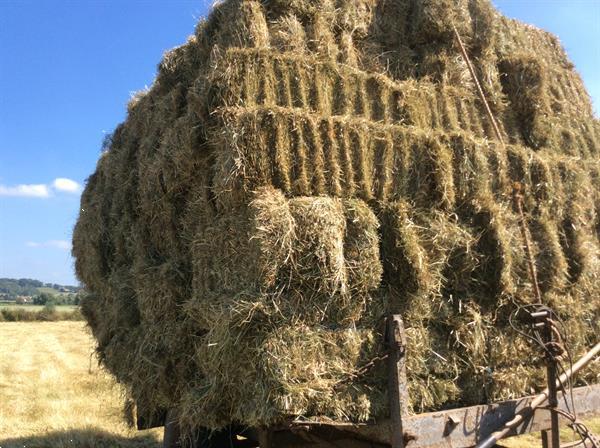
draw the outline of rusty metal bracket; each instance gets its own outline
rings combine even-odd
[[[406,340],[402,318],[398,315],[392,315],[387,319],[386,340],[389,350],[388,367],[389,365],[388,387],[390,403],[390,415],[392,423],[392,448],[405,448],[402,420],[403,416],[408,416],[408,396],[405,355]]]
[[[551,421],[551,429],[548,431],[542,431],[542,440],[544,448],[560,448],[559,417],[556,410],[558,406],[558,394],[559,386],[557,383],[558,372],[558,367],[555,350],[552,349],[555,343],[555,335],[552,329],[552,322],[553,314],[550,308],[536,312],[530,314],[536,323],[535,325],[542,328],[545,347],[546,352],[545,355],[547,365],[548,405]]]

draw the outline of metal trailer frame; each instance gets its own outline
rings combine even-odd
[[[373,424],[291,424],[290,426],[249,431],[248,437],[262,443],[259,448],[319,448],[332,447],[357,448],[472,448],[525,408],[534,400],[535,395],[488,405],[482,405],[408,416],[402,419],[403,436],[401,445],[393,445],[393,439],[398,427],[389,419]],[[579,417],[584,419],[600,415],[600,385],[577,388],[573,391]],[[551,412],[546,409],[538,409],[530,418],[526,419],[509,433],[509,437],[535,432],[541,432],[551,429]],[[564,404],[558,408],[565,409]]]
[[[471,448],[480,443],[521,412],[525,417],[507,433],[506,438],[533,432],[542,432],[543,448],[553,448],[549,431],[557,414],[546,408],[538,408],[529,413],[529,406],[540,396],[531,396],[490,404],[472,406],[414,415],[409,415],[407,408],[408,395],[404,354],[406,345],[402,319],[398,314],[388,317],[386,340],[389,348],[388,362],[389,374],[390,418],[376,422],[360,424],[328,422],[291,422],[286,425],[264,428],[243,429],[243,439],[236,440],[233,429],[228,442],[216,441],[205,446],[206,433],[192,444],[193,448],[208,446],[212,448],[248,447],[273,448],[433,448]],[[600,416],[600,384],[572,389],[572,395],[579,420]],[[167,417],[165,427],[164,448],[180,448],[179,429],[176,424]],[[559,392],[558,410],[567,411],[563,398],[564,392]]]

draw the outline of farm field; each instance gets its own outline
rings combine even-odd
[[[45,307],[42,305],[17,305],[13,303],[0,302],[0,309],[20,310],[29,311],[40,311]],[[76,305],[55,305],[57,311],[62,312],[71,312],[77,309],[79,307]]]
[[[96,360],[92,357],[93,341],[83,322],[0,322],[0,417],[0,448],[26,448],[137,447],[160,447],[161,431],[150,431],[138,432],[127,427],[122,418],[122,404],[121,391],[112,378],[98,366]]]
[[[0,322],[0,448],[81,448],[85,447],[138,448],[159,448],[163,432],[156,430],[139,432],[127,427],[122,418],[122,400],[121,391],[112,378],[100,368],[92,355],[93,341],[83,322]],[[540,446],[538,434],[506,440],[501,445],[510,448],[532,448]],[[596,419],[588,425],[596,433],[600,432],[600,419]],[[564,436],[571,436],[570,430],[564,430]]]

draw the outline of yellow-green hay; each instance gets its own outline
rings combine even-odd
[[[98,342],[99,357],[147,413],[175,408],[185,429],[201,426],[216,428],[235,422],[256,427],[296,417],[361,421],[385,416],[387,409],[383,321],[388,313],[402,313],[407,329],[408,383],[413,413],[520,396],[544,384],[540,353],[508,327],[508,317],[519,305],[533,302],[518,219],[511,201],[514,181],[524,185],[526,214],[545,302],[565,320],[574,357],[598,340],[600,316],[600,170],[598,158],[600,127],[583,84],[554,35],[502,17],[487,0],[293,0],[228,0],[219,4],[186,44],[165,54],[153,87],[132,99],[127,120],[116,129],[86,186],[74,239],[77,274],[91,294],[82,308]],[[465,41],[507,146],[497,143],[453,36],[453,23]],[[593,367],[584,373],[580,381],[599,381]]]

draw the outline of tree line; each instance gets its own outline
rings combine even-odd
[[[64,285],[53,283],[45,283],[38,280],[24,278],[20,279],[4,278],[0,278],[0,296],[1,296],[8,300],[15,300],[17,297],[22,296],[35,297],[41,294],[38,288],[47,288],[55,290],[58,296],[58,293],[69,294],[77,294],[82,289],[78,286]]]

